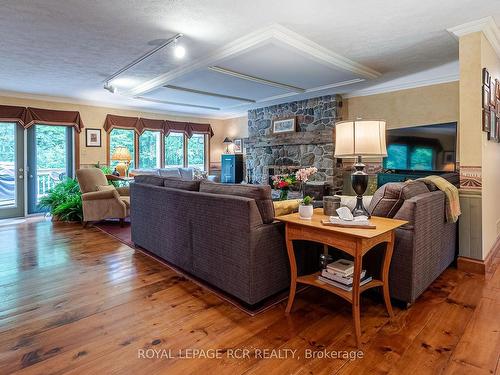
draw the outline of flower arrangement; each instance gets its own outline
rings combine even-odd
[[[280,190],[280,200],[286,200],[288,197],[288,192],[291,186],[295,184],[297,180],[296,181],[296,176],[293,174],[285,174],[281,175],[278,175],[272,176],[273,186],[276,189]]]
[[[316,167],[306,167],[308,168],[303,168],[298,170],[295,175],[297,181],[304,183],[308,181],[311,176],[315,174],[318,170]]]

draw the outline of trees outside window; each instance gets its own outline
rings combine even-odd
[[[165,167],[184,167],[184,137],[185,137],[183,133],[176,133],[172,132],[167,136],[165,138]]]
[[[157,131],[145,131],[139,138],[139,168],[160,168],[161,158],[161,133]]]
[[[134,142],[135,132],[134,130],[122,129],[114,129],[109,133],[110,141],[109,140],[110,147],[109,151],[110,159],[110,167],[113,168],[119,163],[119,161],[111,160],[112,155],[117,147],[126,147],[130,153],[131,159],[129,169],[135,169],[135,164],[134,160],[135,152]]]
[[[187,151],[188,163],[188,167],[194,167],[203,170],[205,169],[205,134],[195,134],[188,140]]]

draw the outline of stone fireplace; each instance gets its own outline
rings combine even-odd
[[[334,136],[333,131],[335,122],[339,120],[339,110],[342,104],[340,95],[330,95],[257,109],[248,111],[248,122],[249,138],[246,144],[246,168],[248,181],[252,183],[267,184],[272,175],[294,172],[300,168],[313,166],[318,168],[318,173],[312,178],[316,181],[326,181],[330,185],[331,193],[342,192],[342,168],[334,157]],[[272,134],[272,120],[291,116],[296,116],[297,131],[293,133]]]

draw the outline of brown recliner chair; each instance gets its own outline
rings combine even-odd
[[[82,195],[83,217],[83,225],[86,226],[88,222],[94,221],[98,221],[110,218],[119,218],[122,226],[125,218],[129,216],[130,199],[129,194],[128,187],[115,188],[114,186],[108,184],[108,180],[102,171],[97,168],[86,168],[77,170],[76,174]]]

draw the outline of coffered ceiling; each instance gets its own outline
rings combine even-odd
[[[500,18],[500,3],[495,0],[422,0],[418,2],[387,0],[375,2],[318,0],[309,2],[294,0],[283,1],[175,0],[109,0],[105,1],[51,0],[7,0],[2,2],[0,14],[0,49],[0,91],[16,95],[46,95],[58,100],[82,101],[105,106],[131,107],[145,110],[223,118],[240,115],[250,108],[326,94],[340,93],[350,95],[364,94],[387,89],[456,80],[458,76],[458,43],[446,29],[490,15],[498,25]],[[188,50],[184,59],[175,59],[172,48],[168,46],[109,82],[118,90],[114,94],[102,89],[104,78],[176,33],[184,33],[179,42]]]

